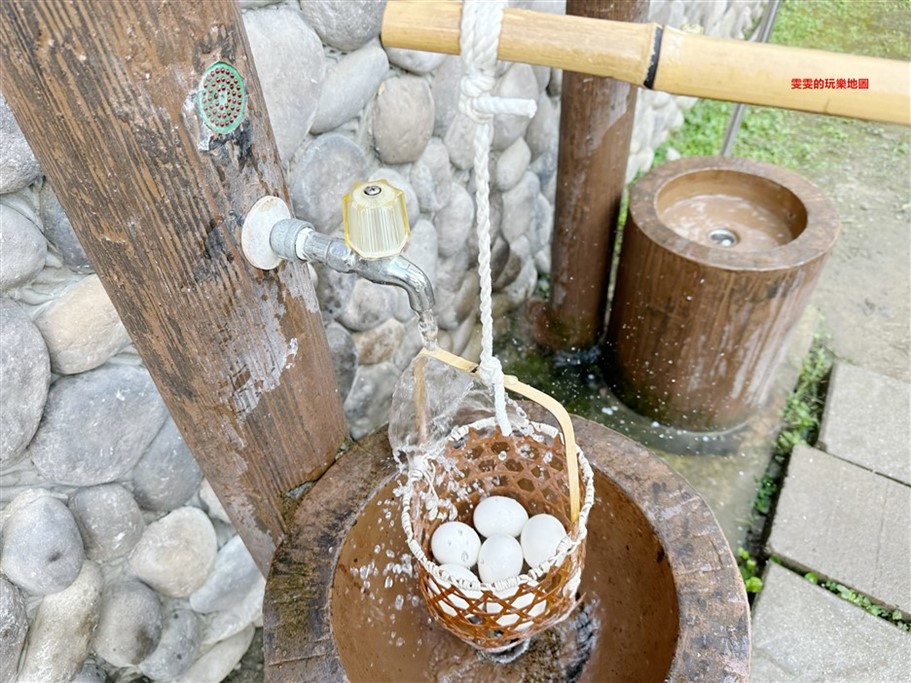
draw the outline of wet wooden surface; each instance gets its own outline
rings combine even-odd
[[[637,99],[637,88],[623,81],[566,71],[563,76],[558,173],[551,266],[551,294],[545,306],[536,301],[530,309],[539,341],[555,349],[588,348],[600,339],[604,326],[613,249],[625,178]],[[596,0],[567,0],[567,14],[627,22],[641,22],[647,19],[649,0],[630,0],[609,3]]]
[[[590,519],[583,607],[559,630],[534,640],[528,653],[511,665],[493,665],[478,659],[472,651],[430,621],[424,605],[412,602],[408,582],[398,576],[386,587],[385,563],[400,562],[404,546],[398,530],[398,506],[388,504],[395,467],[384,431],[375,433],[341,458],[303,500],[292,521],[289,535],[276,554],[263,608],[266,681],[344,681],[426,680],[436,673],[514,680],[548,671],[549,680],[598,681],[748,681],[749,675],[750,629],[748,604],[736,564],[709,508],[684,480],[645,448],[607,428],[575,417],[576,436],[596,471],[597,502]],[[378,572],[366,586],[360,575],[375,553]],[[393,600],[403,594],[402,609],[396,609]],[[568,649],[578,653],[575,659],[566,656]],[[555,673],[554,662],[567,664]]]
[[[262,195],[288,196],[237,3],[220,0],[199,0],[191,4],[149,0],[130,2],[66,2],[35,0],[0,4],[0,53],[3,63],[3,91],[89,257],[190,448],[264,573],[284,532],[283,497],[287,491],[321,475],[332,462],[346,431],[314,292],[305,268],[289,267],[266,273],[248,266],[240,250],[240,231],[246,210]],[[211,136],[198,115],[194,98],[204,70],[219,60],[233,64],[246,82],[247,110],[242,126],[225,136]]]
[[[707,157],[682,160],[665,165],[644,176],[631,191],[629,216],[624,234],[617,280],[603,356],[606,376],[620,399],[634,411],[670,426],[699,431],[735,428],[761,408],[788,341],[810,297],[840,228],[833,205],[817,188],[792,171],[744,159]],[[666,226],[660,215],[665,188],[667,193],[682,192],[685,184],[709,174],[708,191],[736,195],[793,216],[794,224],[806,225],[795,239],[776,248],[750,252],[707,246],[685,239]]]

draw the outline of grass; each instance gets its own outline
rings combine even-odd
[[[893,610],[873,602],[870,598],[847,587],[840,583],[829,580],[821,580],[815,572],[809,572],[804,575],[805,579],[834,593],[843,599],[862,608],[872,615],[888,620],[904,631],[911,632],[911,621],[903,619],[901,610]]]

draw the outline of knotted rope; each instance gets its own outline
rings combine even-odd
[[[536,109],[535,100],[496,97],[489,94],[496,82],[495,74],[499,39],[506,0],[464,0],[461,17],[460,45],[463,64],[463,74],[460,85],[459,109],[475,123],[474,154],[476,225],[479,246],[480,312],[482,335],[479,375],[484,384],[493,390],[497,424],[504,435],[512,434],[506,411],[504,379],[501,363],[493,354],[492,287],[490,262],[491,242],[489,193],[489,158],[493,132],[493,116],[499,114],[534,116]]]

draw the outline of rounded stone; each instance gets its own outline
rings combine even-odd
[[[331,130],[357,116],[375,94],[387,74],[389,65],[385,51],[377,45],[369,44],[344,57],[327,72],[323,85],[315,117],[310,130],[316,134]]]
[[[402,191],[404,195],[409,222],[409,224],[413,224],[420,218],[420,205],[417,194],[410,182],[396,170],[386,167],[381,167],[370,175],[370,180],[385,179],[394,187]]]
[[[458,104],[460,96],[460,83],[462,75],[462,64],[459,56],[447,56],[434,74],[431,89],[434,102],[434,134],[438,136],[444,136],[458,112]]]
[[[193,610],[204,614],[229,609],[251,589],[262,575],[239,535],[229,540],[218,552],[213,570],[203,584],[190,595],[189,602]]]
[[[412,227],[409,241],[402,254],[424,272],[434,289],[437,284],[437,261],[438,245],[436,229],[429,220],[421,219]]]
[[[172,419],[168,418],[163,426],[132,470],[133,493],[137,503],[144,509],[156,511],[169,511],[181,506],[189,500],[198,488],[202,477],[201,471]]]
[[[218,643],[199,657],[185,673],[174,681],[174,683],[212,683],[225,680],[241,660],[252,642],[255,632],[255,627],[251,624],[247,628],[231,637]]]
[[[315,117],[325,75],[325,63],[322,46],[318,36],[307,23],[302,12],[292,7],[279,7],[247,12],[243,15],[245,27],[280,158],[287,162],[304,140]],[[303,3],[305,7],[316,5],[331,5],[335,3]]]
[[[201,509],[183,506],[148,526],[129,556],[129,566],[137,577],[164,595],[181,598],[189,597],[206,579],[214,563],[217,550],[216,534],[211,521]]]
[[[88,654],[100,616],[103,587],[104,583],[100,567],[92,562],[85,562],[79,575],[65,590],[46,596],[40,604],[30,629],[26,651],[18,679],[22,683],[42,683],[54,681],[70,681],[81,669]]]
[[[0,575],[0,680],[7,681],[13,681],[16,677],[20,654],[22,650],[29,627],[24,598],[19,589]]]
[[[536,174],[527,171],[517,185],[502,195],[503,203],[502,229],[504,237],[511,243],[533,228],[535,216],[535,200],[540,191],[540,182]]]
[[[2,557],[0,567],[7,578],[29,593],[43,595],[63,590],[73,582],[79,574],[85,557],[82,539],[72,514],[62,502],[56,498],[29,490],[19,495],[10,505],[10,515],[3,527]]]
[[[444,144],[439,138],[433,138],[429,142],[420,157],[411,167],[410,176],[411,183],[418,197],[421,208],[429,214],[441,210],[449,201],[453,184],[452,173],[448,153]]]
[[[337,320],[351,331],[363,331],[377,326],[392,316],[394,308],[393,294],[388,285],[382,285],[363,279],[356,279],[350,295]]]
[[[466,243],[473,227],[475,210],[473,199],[461,184],[455,183],[452,187],[449,203],[434,215],[434,223],[437,233],[438,252],[440,257],[446,258],[465,248]]]
[[[44,235],[51,244],[58,250],[65,265],[72,270],[79,273],[90,273],[94,270],[73,228],[49,182],[44,182],[39,195],[39,211],[44,230]]]
[[[87,556],[91,559],[100,562],[107,562],[124,556],[132,549],[141,536],[145,526],[141,510],[128,490],[119,484],[112,483],[80,489],[70,498],[69,507],[81,532]]]
[[[123,579],[107,587],[103,594],[100,617],[93,644],[94,651],[112,665],[119,667],[135,666],[154,652],[160,641],[162,630],[162,617],[159,599],[155,592],[146,585],[134,579]]]
[[[494,88],[493,93],[496,97],[538,100],[537,82],[532,66],[522,63],[514,63],[506,72]],[[529,118],[521,115],[499,115],[494,118],[494,126],[492,148],[498,150],[505,149],[517,139],[525,134],[530,122]]]
[[[559,140],[559,119],[555,108],[550,98],[546,95],[541,95],[538,99],[536,114],[531,120],[527,129],[525,138],[532,156],[536,157],[546,153],[556,154]]]
[[[433,99],[427,81],[420,77],[407,75],[386,80],[380,88],[375,105],[373,125],[374,140],[378,155],[384,163],[393,164],[412,162],[420,157],[432,135],[434,118],[434,108]]]
[[[531,160],[532,153],[526,141],[520,137],[501,153],[497,161],[493,179],[495,187],[502,191],[509,190],[519,182],[527,169]]]
[[[390,63],[402,69],[418,75],[424,75],[429,73],[441,65],[446,57],[445,54],[400,48],[386,47],[385,49]]]
[[[344,409],[348,419],[352,437],[357,440],[368,434],[388,420],[388,413],[393,391],[400,375],[398,368],[389,361],[372,365],[363,365],[358,368],[352,388],[344,404]]]
[[[127,366],[105,366],[76,376],[62,378],[51,387],[42,421],[28,451],[37,470],[47,481],[62,485],[87,486],[110,482],[126,476],[158,432],[167,414],[165,407],[147,371],[142,368]]]
[[[76,676],[69,683],[109,683],[111,680],[104,669],[94,662],[86,661]]]
[[[311,222],[319,232],[329,234],[342,225],[342,197],[351,190],[354,183],[364,178],[367,167],[367,159],[362,149],[344,135],[337,133],[328,133],[319,137],[309,145],[301,156],[292,166],[289,185],[295,213],[300,218]]]
[[[50,377],[50,363],[45,343],[39,331],[25,312],[12,300],[4,298],[0,300],[0,372],[4,392],[16,396],[16,400],[0,400],[0,462],[5,466],[12,465],[19,460],[37,430],[47,397]]]
[[[182,675],[194,663],[200,644],[200,626],[199,619],[193,611],[185,609],[176,609],[163,618],[163,627],[158,645],[154,652],[139,663],[139,669],[147,677],[156,681],[171,681]]]
[[[382,362],[390,359],[403,340],[405,333],[405,326],[396,319],[390,319],[377,327],[353,335],[353,340],[357,350],[357,355],[361,363],[368,365]]]
[[[130,344],[130,338],[102,284],[97,275],[91,274],[69,288],[61,295],[42,308],[36,317],[35,322],[45,339],[50,356],[52,370],[56,373],[68,375],[81,373],[99,366]]]
[[[7,290],[30,282],[44,268],[47,248],[47,242],[37,226],[31,219],[5,202],[0,202],[0,253],[4,254],[0,262],[0,290]]]
[[[333,370],[340,399],[344,401],[349,392],[353,382],[358,363],[358,354],[356,346],[351,334],[340,324],[333,322],[326,326],[325,331],[333,363]]]
[[[229,638],[261,619],[266,581],[262,575],[258,575],[249,590],[241,596],[229,608],[212,614],[209,619],[203,642],[203,647]]]
[[[474,157],[474,148],[475,126],[474,122],[461,112],[457,111],[443,138],[452,164],[462,170],[467,170],[472,168]]]
[[[0,93],[0,194],[12,193],[29,185],[42,173],[40,167],[13,114],[1,92]]]
[[[317,33],[324,43],[339,50],[348,52],[357,49],[379,34],[385,4],[385,0],[346,0],[346,2],[301,2],[301,8],[308,22]]]

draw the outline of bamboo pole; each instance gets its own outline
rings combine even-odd
[[[264,574],[284,533],[283,494],[320,476],[332,463],[347,432],[314,292],[305,268],[291,267],[265,273],[249,266],[240,249],[240,232],[245,212],[263,195],[288,196],[240,14],[234,2],[198,0],[192,6],[160,0],[121,2],[8,0],[0,4],[0,53],[3,65],[3,91],[94,266],[192,452]],[[217,136],[204,127],[194,103],[204,70],[217,61],[230,62],[245,80],[246,117],[235,131]]]
[[[911,63],[900,61],[694,35],[652,24],[634,24],[536,12],[510,8],[505,10],[498,54],[501,59],[530,63],[612,78],[669,93],[911,125]],[[460,3],[454,0],[389,0],[383,20],[382,39],[386,46],[459,54]],[[867,80],[867,88],[836,87],[837,80]],[[793,88],[792,80],[810,78],[810,88]],[[833,80],[833,87],[826,87],[827,79]],[[813,87],[818,78],[821,86]]]

